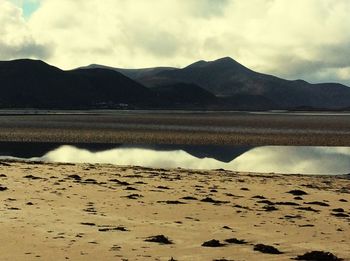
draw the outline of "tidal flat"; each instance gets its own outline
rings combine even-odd
[[[76,112],[72,113],[66,112],[44,112],[40,111],[30,114],[8,112],[0,114],[0,141],[7,142],[48,142],[71,143],[109,143],[150,144],[206,144],[229,145],[251,145],[255,146],[266,145],[337,146],[350,146],[350,114],[344,113],[262,113],[228,112],[156,112],[142,111]]]

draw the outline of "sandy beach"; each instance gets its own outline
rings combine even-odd
[[[1,260],[180,260],[288,260],[312,251],[330,252],[339,258],[350,261],[350,180],[348,176],[312,176],[269,174],[239,173],[222,170],[200,171],[180,169],[156,169],[107,165],[43,163],[35,163],[15,161],[1,161],[0,166],[0,192]]]

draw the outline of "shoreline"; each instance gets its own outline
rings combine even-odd
[[[350,178],[335,176],[293,175],[254,173],[240,173],[232,171],[217,170],[159,169],[131,166],[119,166],[108,164],[87,164],[26,162],[16,161],[0,161],[0,184],[3,189],[0,193],[0,198],[2,202],[0,222],[3,232],[1,248],[3,260],[65,260],[172,260],[222,260],[289,260],[310,251],[328,251],[345,260],[350,260],[350,251],[348,251],[350,214]],[[284,253],[277,255],[262,253],[253,249],[259,244],[271,245]],[[163,235],[173,243],[168,245],[144,241],[155,235]],[[206,247],[201,244],[213,239],[219,240],[223,247]],[[242,244],[228,243],[224,240],[233,238],[244,240]],[[297,196],[287,192],[297,190],[307,194]]]
[[[9,164],[13,163],[33,165],[39,165],[68,166],[85,165],[97,167],[112,167],[126,169],[139,168],[147,170],[160,171],[160,172],[165,170],[169,171],[200,172],[208,173],[209,172],[220,172],[233,173],[237,175],[252,176],[259,176],[268,178],[272,178],[281,176],[302,177],[329,178],[350,179],[350,173],[338,174],[329,174],[291,173],[275,172],[241,171],[235,170],[222,168],[218,169],[189,168],[181,167],[156,167],[136,165],[123,165],[111,163],[101,163],[79,162],[57,162],[51,161],[26,159],[13,157],[6,157],[0,158],[0,166],[3,164]]]

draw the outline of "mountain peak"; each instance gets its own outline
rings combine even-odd
[[[223,57],[221,58],[220,58],[214,61],[215,62],[231,62],[229,63],[235,62],[236,64],[236,62],[233,58],[229,57]]]
[[[206,66],[208,63],[207,61],[201,60],[199,61],[198,61],[189,65],[186,67],[184,68],[198,68]]]
[[[224,58],[220,58],[211,62],[210,63],[214,65],[231,66],[236,66],[238,65],[244,67],[244,66],[239,63],[235,60],[230,57],[222,57]]]
[[[23,69],[21,70],[31,71],[33,72],[39,70],[48,70],[48,69],[52,70],[61,71],[62,70],[54,66],[50,65],[45,62],[41,60],[31,59],[14,59],[16,60],[6,61],[2,61],[1,60],[0,65],[5,66],[10,68]]]
[[[21,64],[19,65],[26,64],[32,64],[43,65],[47,65],[46,63],[40,60],[30,59],[14,59],[16,60],[7,61],[3,61],[3,63],[14,64]]]
[[[235,66],[239,65],[243,67],[243,66],[232,58],[230,57],[224,57],[216,60],[210,61],[201,60],[189,65],[185,68],[197,68],[204,67],[212,65],[230,66],[235,65]]]
[[[251,73],[252,71],[235,60],[230,57],[224,57],[216,60],[211,61],[207,61],[201,60],[194,63],[184,68],[185,69],[199,69],[218,70],[222,70],[227,71],[227,70],[231,71],[234,70],[234,71],[243,73],[244,72]]]

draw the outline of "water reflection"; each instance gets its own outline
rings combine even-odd
[[[255,147],[249,146],[228,146],[206,145],[148,145],[120,145],[119,148],[139,148],[158,151],[158,152],[163,151],[177,151],[179,150],[184,151],[193,156],[201,159],[208,158],[212,158],[222,162],[226,162],[226,163],[230,162],[234,159],[246,152],[254,148]]]
[[[105,151],[95,152],[70,146],[63,146],[44,155],[41,159],[46,161],[65,162],[111,163],[121,165],[133,165],[162,168],[174,168],[178,167],[194,169],[214,169],[221,168],[238,171],[259,172],[291,173],[310,174],[346,174],[350,172],[350,148],[338,147],[280,147],[267,146],[254,148],[246,152],[227,163],[211,158],[198,158],[182,150],[160,151],[142,148],[118,148]]]
[[[108,163],[120,165],[134,165],[159,168],[175,168],[180,167],[194,169],[215,169],[222,168],[236,171],[259,172],[291,173],[310,174],[346,174],[350,173],[350,147],[305,147],[271,146],[257,147],[209,146],[153,145],[141,146],[116,144],[89,144],[63,145],[52,143],[39,144],[7,143],[0,143],[0,156],[6,157],[11,156],[13,157],[56,162],[89,163]]]
[[[213,158],[223,162],[230,162],[235,158],[248,151],[254,147],[246,146],[228,146],[206,145],[155,145],[140,145],[118,144],[85,144],[73,144],[74,147],[87,150],[91,152],[101,152],[118,148],[129,148],[144,149],[156,151],[173,151],[182,150],[192,155],[197,158]],[[12,142],[0,142],[0,156],[22,158],[27,159],[41,156],[62,146],[64,144],[54,143],[24,143],[20,142],[16,143]]]
[[[249,170],[247,171],[264,172],[292,173],[309,174],[346,174],[350,173],[350,148],[346,147],[308,147],[270,146],[255,148],[237,158],[229,164],[233,169],[240,171]]]

